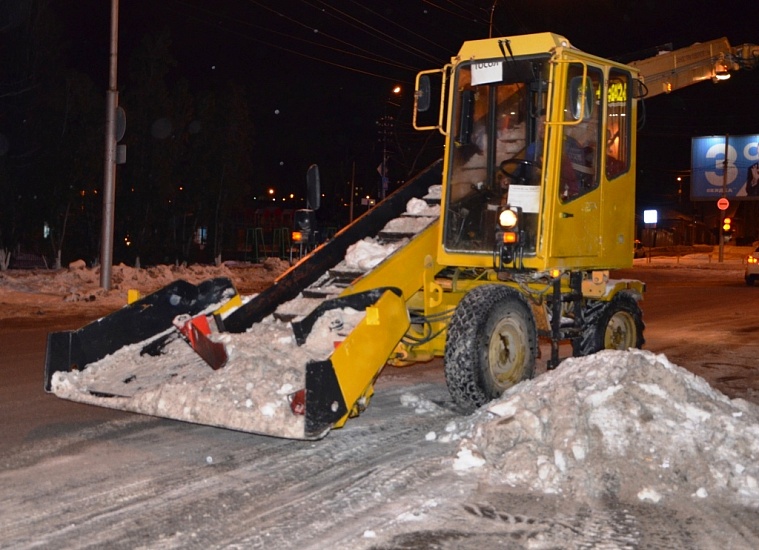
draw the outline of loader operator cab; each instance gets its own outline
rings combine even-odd
[[[566,46],[546,48],[528,40],[543,40],[545,34],[526,38],[522,54],[514,41],[507,52],[504,39],[473,42],[471,51],[466,45],[444,72],[442,81],[447,89],[447,108],[438,128],[447,128],[441,239],[442,264],[525,270],[543,270],[552,265],[587,268],[618,263],[628,257],[634,239],[632,227],[619,228],[619,220],[628,218],[630,190],[634,184],[632,169],[632,102],[626,91],[633,86],[631,73]],[[617,213],[604,218],[601,204],[615,200]],[[619,186],[604,185],[624,175]]]
[[[457,73],[457,97],[453,97],[454,105],[453,149],[450,157],[449,218],[446,222],[445,245],[449,250],[492,252],[497,235],[499,210],[507,206],[519,209],[521,246],[520,255],[534,255],[536,251],[543,171],[546,152],[546,136],[550,131],[562,133],[559,186],[560,200],[567,203],[598,186],[599,120],[594,90],[598,90],[602,77],[601,71],[593,71],[583,80],[583,67],[579,65],[571,69],[567,99],[570,104],[563,114],[574,123],[548,129],[546,116],[548,87],[548,56],[519,62],[507,61],[503,64],[504,75],[500,81],[478,83],[478,64],[461,65]]]

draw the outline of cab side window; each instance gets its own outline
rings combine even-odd
[[[612,69],[609,74],[608,90],[606,94],[607,105],[606,128],[606,152],[605,167],[606,177],[611,180],[628,171],[630,166],[630,132],[631,116],[629,91],[630,77],[629,73],[616,69]]]
[[[583,65],[579,63],[571,63],[568,73],[567,105],[564,110],[563,142],[559,193],[562,201],[566,202],[591,191],[599,186],[600,153],[602,149],[600,140],[601,126],[601,104],[600,99],[603,95],[603,73],[599,68],[588,66],[585,75]]]

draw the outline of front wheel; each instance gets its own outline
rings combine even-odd
[[[457,306],[449,326],[445,350],[445,374],[447,386],[456,405],[466,413],[470,413],[486,403],[498,397],[508,388],[525,379],[532,378],[534,373],[537,342],[535,321],[530,308],[518,290],[498,285],[484,285],[471,290]]]
[[[636,299],[629,292],[620,292],[611,300],[607,302],[592,300],[588,301],[583,312],[584,322],[581,339],[575,342],[574,355],[579,356],[586,356],[605,349],[624,350],[631,348],[641,348],[645,341],[643,335],[644,325],[640,308]]]

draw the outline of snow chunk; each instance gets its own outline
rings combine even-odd
[[[424,414],[441,412],[441,407],[431,401],[428,400],[414,394],[406,393],[401,395],[400,399],[402,406],[411,408],[413,406],[415,414]]]
[[[292,384],[286,383],[281,386],[277,391],[278,396],[279,395],[288,395],[292,393],[293,393],[293,388]]]
[[[419,233],[431,224],[436,218],[428,217],[417,217],[403,216],[392,220],[387,223],[382,230],[383,233],[395,233],[407,235],[414,235]]]
[[[478,468],[484,465],[486,461],[481,455],[469,447],[462,446],[459,450],[453,464],[454,471],[465,471],[474,468]]]
[[[435,185],[428,188],[428,194],[423,198],[433,200],[440,200],[442,197],[442,185]]]
[[[639,491],[637,496],[640,500],[649,501],[656,503],[660,501],[662,497],[658,492],[650,488],[646,488],[640,491]]]
[[[438,218],[440,215],[440,204],[435,204],[431,205],[425,200],[413,198],[407,203],[407,208],[406,212],[408,216],[413,216],[433,218]]]
[[[385,244],[381,244],[374,238],[368,237],[353,244],[348,247],[344,261],[348,268],[367,271],[375,267],[396,250],[400,248],[408,242],[404,239],[400,241]]]

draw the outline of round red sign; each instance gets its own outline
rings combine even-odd
[[[729,203],[728,199],[723,197],[724,198],[720,198],[717,202],[717,205],[718,209],[723,211],[727,209],[729,207]]]

